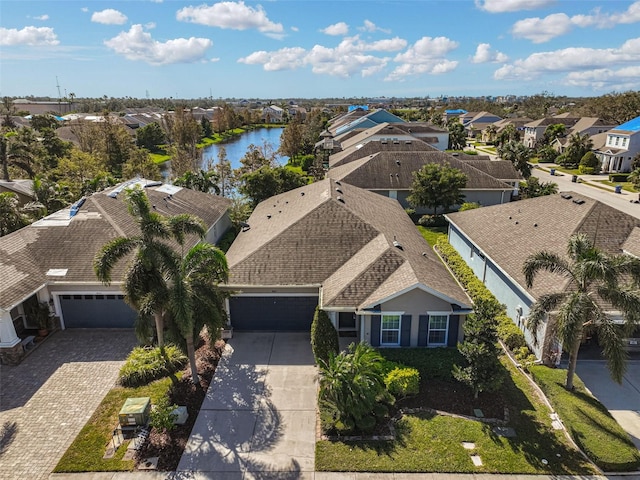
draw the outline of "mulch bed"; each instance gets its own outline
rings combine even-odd
[[[503,419],[506,402],[500,391],[492,393],[484,392],[480,394],[478,399],[474,399],[471,390],[458,382],[448,382],[436,379],[431,379],[426,383],[422,384],[419,395],[397,401],[396,408],[428,408],[466,416],[474,416],[474,409],[481,409],[485,418]]]
[[[187,367],[178,383],[173,385],[170,392],[170,400],[172,404],[187,406],[188,418],[184,425],[177,425],[175,429],[167,433],[162,432],[152,429],[145,445],[137,452],[136,459],[138,465],[144,460],[150,457],[159,457],[157,469],[163,471],[175,471],[185,448],[197,416],[225,345],[224,341],[218,340],[212,348],[207,342],[202,342],[196,352],[196,361],[200,379],[199,385],[194,385],[191,381],[190,369]]]

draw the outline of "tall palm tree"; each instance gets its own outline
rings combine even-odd
[[[570,159],[572,164],[578,164],[584,155],[588,152],[593,148],[593,141],[587,133],[581,134],[578,132],[569,137],[569,141],[566,152]]]
[[[191,371],[191,381],[195,384],[199,384],[195,355],[195,339],[205,325],[211,335],[216,335],[220,328],[226,324],[226,313],[224,307],[225,296],[218,288],[218,283],[228,280],[228,268],[226,258],[223,252],[213,245],[205,243],[200,243],[189,250],[180,263],[170,286],[169,301],[169,309],[173,325],[185,343]]]
[[[132,261],[125,272],[123,289],[126,301],[138,312],[137,333],[143,333],[145,324],[153,317],[155,323],[158,345],[164,347],[164,316],[166,312],[168,301],[169,283],[179,264],[179,256],[167,242],[174,239],[182,243],[186,234],[195,234],[201,237],[205,234],[205,228],[199,220],[189,215],[178,215],[171,217],[164,217],[152,210],[145,192],[139,186],[128,190],[125,194],[129,212],[134,218],[140,230],[140,234],[128,237],[119,237],[105,244],[94,258],[94,270],[98,279],[106,285],[111,283],[111,274],[115,266],[123,259],[133,255]]]
[[[569,281],[562,291],[541,295],[532,306],[529,317],[528,327],[534,336],[543,320],[550,316],[549,326],[563,344],[569,355],[569,362],[566,380],[566,389],[573,389],[573,379],[576,368],[578,352],[585,332],[596,332],[602,347],[612,378],[620,384],[626,368],[627,355],[623,343],[624,334],[637,325],[640,318],[640,293],[637,288],[640,277],[640,259],[625,255],[608,255],[593,245],[592,241],[584,233],[570,236],[567,250],[568,258],[549,251],[542,251],[529,256],[522,267],[527,287],[531,287],[537,274],[542,270],[564,276]],[[608,312],[621,312],[624,322],[623,328],[615,323]]]

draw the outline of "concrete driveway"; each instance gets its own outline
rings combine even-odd
[[[606,362],[602,360],[589,360],[579,359],[577,367],[577,373],[591,392],[610,412],[618,422],[630,435],[635,445],[640,449],[640,359],[629,360],[627,371],[621,385],[612,380],[606,366]]]
[[[190,438],[178,467],[178,472],[197,472],[216,479],[233,480],[248,480],[272,478],[285,479],[313,478],[316,429],[317,376],[308,333],[239,332],[229,341],[192,431]]]

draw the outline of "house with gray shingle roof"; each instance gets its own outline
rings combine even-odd
[[[27,314],[30,306],[44,301],[49,304],[51,313],[57,317],[61,328],[131,328],[137,314],[124,302],[120,286],[127,262],[118,262],[112,273],[113,283],[106,287],[97,279],[93,270],[93,257],[107,242],[117,237],[135,235],[140,231],[128,211],[124,198],[124,189],[137,184],[143,187],[155,211],[166,216],[189,213],[201,217],[208,229],[205,241],[216,243],[230,226],[227,210],[231,202],[224,198],[158,182],[135,180],[94,194],[81,200],[69,209],[64,209],[6,236],[0,237],[0,347],[0,359],[4,363],[16,363],[25,354],[21,341],[32,334],[36,326]],[[188,249],[200,239],[193,236],[185,241]]]
[[[410,195],[415,173],[428,164],[448,165],[461,171],[467,176],[467,185],[462,190],[466,202],[476,202],[484,206],[510,202],[514,190],[513,186],[497,179],[478,168],[474,167],[474,161],[465,161],[446,153],[435,150],[425,151],[384,151],[384,150],[330,169],[326,175],[335,180],[343,181],[350,184],[397,200],[403,208],[412,207],[406,198]],[[423,208],[416,208],[417,213],[433,213]]]
[[[538,358],[547,361],[560,348],[555,339],[547,333],[546,324],[537,332],[538,344],[534,344],[534,338],[526,328],[526,320],[531,306],[540,295],[568,288],[568,281],[565,277],[542,271],[531,288],[527,288],[522,268],[527,256],[547,249],[565,258],[569,238],[574,234],[583,233],[589,236],[597,247],[610,254],[619,254],[624,251],[635,254],[640,253],[640,220],[623,212],[590,198],[571,192],[563,193],[446,215],[450,223],[448,237],[451,244],[499,301],[506,305],[508,314],[524,333],[528,343]]]
[[[455,346],[462,336],[462,324],[471,307],[470,299],[419,233],[410,219],[396,201],[333,179],[326,179],[273,197],[259,204],[227,253],[230,275],[226,288],[233,293],[229,301],[229,316],[232,328],[246,330],[309,330],[316,305],[327,311],[340,335],[377,346]]]

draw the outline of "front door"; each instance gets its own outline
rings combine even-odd
[[[357,338],[358,334],[357,329],[357,325],[356,314],[353,312],[339,312],[338,319],[338,333],[340,337],[350,337]]]

